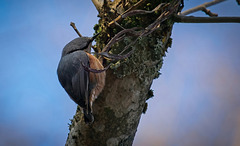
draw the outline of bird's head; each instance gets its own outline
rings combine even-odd
[[[64,56],[73,52],[80,50],[84,50],[90,53],[91,48],[92,44],[92,41],[99,35],[97,34],[92,37],[79,37],[75,39],[70,42],[64,47],[62,52],[62,56]]]

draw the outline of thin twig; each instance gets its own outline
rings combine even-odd
[[[174,21],[180,23],[240,23],[240,17],[199,17],[187,16],[183,16],[175,15],[174,17]]]
[[[225,1],[227,0],[212,0],[214,1],[204,3],[200,5],[185,11],[179,14],[179,15],[184,16],[185,16],[192,13],[202,10],[207,7],[217,4],[221,2]]]
[[[135,28],[127,29],[125,29],[116,34],[108,43],[102,50],[102,52],[106,52],[109,51],[110,47],[114,44],[121,40],[123,39],[118,39],[122,37],[122,35],[127,34],[127,33],[130,34],[137,36],[139,35],[139,32],[135,31],[135,30],[140,28],[136,27]]]
[[[204,7],[202,11],[204,12],[211,17],[217,17],[218,15],[219,14],[213,13],[208,9],[207,9]]]
[[[104,72],[105,71],[109,68],[111,64],[110,64],[106,67],[105,68],[100,70],[91,68],[83,64],[83,63],[80,59],[81,64],[84,68],[84,70],[88,71],[86,72],[100,73]]]
[[[144,32],[140,31],[135,31],[140,28],[137,28],[125,29],[116,34],[108,43],[102,50],[102,52],[106,52],[109,51],[110,47],[114,44],[118,42],[118,41],[123,39],[118,39],[118,38],[125,34],[128,34],[139,37],[140,35],[145,36],[151,33],[157,29],[160,23],[162,23],[164,21],[171,15],[178,5],[177,3],[170,11],[165,11],[157,18],[155,22],[151,24],[147,27],[146,27]],[[170,7],[170,6],[169,2],[168,4],[160,4],[155,8],[151,11],[138,11],[133,10],[129,12],[129,14],[134,15],[140,14],[138,13],[139,12],[142,14],[146,14],[143,12],[150,13],[154,12],[154,11],[159,9],[163,6],[164,7]],[[134,11],[134,13],[131,12]],[[116,21],[113,22],[116,23]],[[127,14],[126,12],[125,14]]]
[[[124,48],[121,52],[122,53],[118,53],[121,55],[131,46],[135,44],[137,42],[138,38],[142,37],[143,34],[141,34],[141,35],[129,44],[126,46]],[[129,52],[134,51],[134,49],[133,49]],[[128,52],[128,54],[129,54],[129,53]]]
[[[114,21],[115,25],[119,27],[124,30],[125,28],[121,26],[118,22],[115,21],[115,23]]]
[[[76,24],[72,22],[71,21],[70,26],[72,26],[75,31],[79,36],[79,37],[83,37],[82,36],[78,30],[75,25]]]
[[[122,19],[122,15],[123,15],[131,11],[132,10],[136,9],[137,8],[143,3],[147,0],[141,0],[135,4],[124,12],[124,13],[120,15],[109,23],[108,26],[109,27],[115,23],[116,22],[120,21]]]
[[[145,29],[146,30],[144,34],[142,35],[145,36],[151,33],[156,30],[160,27],[161,23],[171,16],[179,5],[178,3],[174,6],[169,7],[172,8],[168,11],[163,12],[156,20]]]
[[[151,11],[141,10],[133,10],[126,13],[122,15],[122,18],[127,18],[125,17],[133,16],[139,14],[149,14],[154,12],[158,10],[160,10],[160,9],[164,4],[164,8],[165,7],[169,5],[165,5],[165,3],[162,3],[160,4]]]
[[[129,29],[125,29],[116,34],[108,43],[103,49],[102,52],[98,53],[100,55],[111,59],[118,60],[122,60],[130,56],[135,50],[134,48],[127,53],[123,55],[122,54],[137,42],[138,39],[151,33],[160,27],[160,24],[171,16],[177,9],[175,8],[179,7],[179,2],[173,6],[168,5],[170,4],[164,4],[168,6],[167,10],[163,12],[162,13],[155,21],[143,30],[137,31],[133,28]],[[122,36],[126,34],[129,34],[135,36],[136,36],[135,40],[130,43],[126,46],[124,48],[122,52],[118,54],[110,54],[109,51],[111,46],[117,42],[119,41],[117,41],[120,37],[122,40]],[[160,5],[157,7],[160,8]],[[134,14],[136,14],[135,12]],[[142,14],[142,11],[141,12]]]

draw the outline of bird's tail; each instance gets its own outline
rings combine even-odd
[[[86,124],[89,124],[93,123],[94,119],[94,117],[91,111],[87,111],[86,109],[83,109],[84,115],[84,120]]]

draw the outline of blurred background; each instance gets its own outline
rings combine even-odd
[[[62,49],[68,42],[77,37],[76,33],[69,25],[71,21],[75,22],[80,32],[85,36],[91,36],[93,32],[93,26],[98,22],[97,13],[91,1],[71,0],[44,0],[40,1],[24,0],[0,0],[0,7],[0,88],[0,146],[57,146],[64,145],[68,134],[68,124],[75,113],[76,105],[68,96],[58,81],[56,71]],[[164,64],[161,70],[162,75],[153,83],[154,97],[148,101],[149,105],[147,113],[142,116],[134,142],[133,146],[232,146],[240,146],[240,140],[240,24],[179,24],[175,23],[172,36],[173,44],[164,60]],[[221,16],[240,16],[240,9],[235,0],[230,0],[211,7],[212,12],[217,12]],[[208,1],[206,0],[199,1],[185,0],[185,10]],[[201,11],[191,15],[200,16],[206,16]]]

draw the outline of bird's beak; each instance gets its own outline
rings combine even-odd
[[[92,37],[91,40],[92,41],[101,33],[98,33]]]

